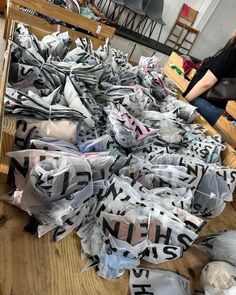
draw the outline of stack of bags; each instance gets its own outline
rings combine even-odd
[[[79,236],[84,253],[90,258],[86,266],[97,266],[98,274],[105,279],[113,279],[121,276],[126,269],[135,269],[140,263],[141,259],[157,264],[179,258],[194,242],[205,223],[200,217],[217,217],[224,209],[225,203],[231,201],[236,181],[236,170],[221,166],[220,152],[225,149],[219,136],[210,137],[205,135],[206,130],[200,126],[192,123],[197,114],[196,108],[176,99],[176,88],[164,75],[157,57],[141,58],[139,66],[133,67],[128,62],[128,56],[116,49],[110,49],[108,40],[100,49],[94,50],[91,43],[83,39],[76,40],[76,48],[70,51],[71,41],[67,33],[56,33],[44,37],[41,41],[29,33],[23,25],[19,25],[11,43],[11,51],[12,59],[8,84],[5,96],[5,114],[17,117],[16,147],[14,151],[7,154],[12,160],[14,170],[16,190],[4,197],[10,202],[28,213],[34,220],[35,229],[40,237],[51,231],[55,241],[59,241],[73,231]],[[185,281],[175,278],[181,285],[186,286]]]

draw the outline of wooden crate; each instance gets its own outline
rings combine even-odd
[[[31,27],[33,32],[40,37],[49,33],[56,32],[59,28],[61,32],[68,31],[70,35],[74,40],[79,37],[87,38],[92,40],[95,48],[99,47],[99,46],[105,42],[106,38],[112,39],[115,33],[115,28],[102,24],[94,20],[91,20],[76,13],[67,10],[63,8],[45,1],[46,0],[37,0],[33,1],[29,0],[11,0],[8,7],[7,11],[7,15],[4,32],[4,38],[7,39],[9,38],[11,23],[12,20],[20,22],[27,24]],[[61,25],[61,26],[50,24],[45,20],[37,16],[25,13],[19,9],[20,7],[24,7],[35,11],[41,14],[46,15],[52,17],[77,28],[88,32],[88,34],[73,30]],[[90,32],[93,36],[89,35]]]
[[[113,38],[115,32],[115,28],[102,24],[94,20],[91,20],[53,4],[47,2],[43,0],[38,0],[34,1],[28,0],[11,0],[8,6],[4,32],[5,39],[9,39],[11,29],[15,26],[14,22],[21,22],[28,26],[30,32],[36,35],[40,39],[44,36],[56,31],[65,32],[67,30],[73,42],[79,37],[86,38],[92,41],[95,49],[104,44],[107,38]],[[2,97],[5,90],[5,86],[6,82],[9,63],[9,59],[7,56],[5,64],[1,86],[0,126],[0,149],[1,153],[0,168],[0,184],[6,182],[9,166],[9,160],[5,153],[12,149],[15,131],[15,121],[11,118],[3,119],[3,109],[2,107],[3,101]],[[88,32],[87,34],[70,29],[62,25],[54,25],[50,24],[45,20],[39,17],[25,13],[19,9],[22,7],[31,9],[39,13],[53,17],[77,28]],[[1,148],[1,144],[3,141],[2,150]],[[90,32],[93,36],[89,35]]]
[[[4,116],[4,98],[5,90],[8,78],[9,67],[10,63],[10,51],[8,46],[5,56],[1,81],[0,88],[0,185],[6,183],[9,170],[10,161],[9,157],[6,156],[6,153],[11,151],[12,150],[15,138],[16,126],[16,122],[15,118],[7,117]]]

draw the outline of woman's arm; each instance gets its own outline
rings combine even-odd
[[[186,100],[189,101],[189,102],[198,97],[206,91],[210,89],[218,80],[214,74],[209,70],[208,70],[201,80],[198,81],[185,97]]]

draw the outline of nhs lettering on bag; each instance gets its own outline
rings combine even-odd
[[[130,271],[130,285],[131,295],[155,295],[154,290],[152,285],[153,281],[152,282],[150,270],[146,269],[134,269]]]
[[[186,159],[182,157],[180,159],[179,165],[187,168],[187,172],[189,175],[193,175],[197,178],[193,179],[193,183],[192,183],[195,188],[197,188],[201,180],[203,175],[207,168],[207,166],[203,164],[197,163],[195,163],[188,160],[190,159]]]
[[[137,268],[130,271],[130,285],[131,295],[165,295],[174,294],[189,295],[191,294],[190,289],[190,285],[189,280],[181,275],[171,271],[158,269]]]
[[[190,247],[197,235],[189,230],[185,229],[184,233],[182,228],[181,234],[176,234],[176,230],[169,227],[165,228],[161,226],[161,223],[156,220],[155,224],[149,226],[148,222],[139,223],[135,223],[135,224],[124,219],[122,223],[122,216],[117,216],[108,213],[102,212],[100,217],[101,223],[102,228],[105,235],[111,235],[118,239],[124,240],[132,245],[139,243],[148,237],[152,243],[157,244],[162,244],[169,245],[174,238],[176,245],[180,246],[185,251]],[[112,221],[107,220],[110,217],[112,217]],[[117,221],[114,219],[117,217]],[[156,225],[159,223],[160,225]]]
[[[182,257],[183,253],[183,249],[180,247],[170,245],[156,244],[152,244],[145,250],[145,254],[142,258],[147,261],[151,263],[158,264],[168,261],[176,259]]]
[[[228,168],[220,167],[220,168],[216,170],[216,174],[224,179],[226,183],[227,183],[230,190],[232,193],[235,189],[236,183],[236,170]]]

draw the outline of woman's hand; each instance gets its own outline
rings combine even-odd
[[[205,92],[215,85],[216,82],[218,81],[215,75],[209,70],[208,70],[201,80],[198,81],[195,85],[185,97],[186,100],[190,102],[191,101],[200,96]]]

